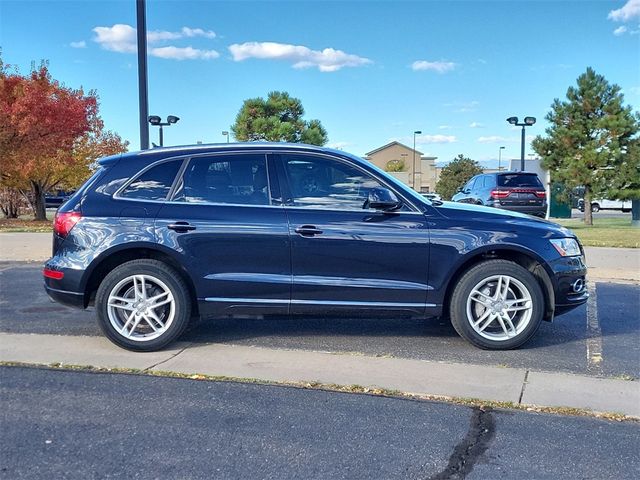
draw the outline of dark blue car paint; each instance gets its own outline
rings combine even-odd
[[[586,302],[586,290],[574,295],[571,284],[587,274],[583,257],[561,257],[547,240],[574,236],[569,230],[547,221],[504,210],[446,202],[436,206],[362,159],[329,149],[299,145],[258,143],[155,149],[102,159],[102,171],[60,208],[60,212],[82,211],[82,218],[65,239],[54,236],[53,255],[45,267],[65,272],[63,280],[44,279],[49,295],[60,302],[84,308],[90,303],[101,278],[121,260],[139,255],[164,257],[181,272],[190,284],[199,315],[244,314],[305,314],[350,313],[441,316],[451,287],[466,267],[485,257],[513,258],[533,270],[547,296],[547,319]],[[225,152],[263,153],[268,156],[272,205],[222,205],[121,199],[115,194],[133,177],[150,164],[166,159]],[[329,156],[353,163],[373,175],[402,199],[406,207],[396,212],[313,209],[285,205],[286,185],[278,185],[279,154],[284,151]],[[182,233],[167,228],[167,224],[186,221],[197,229]],[[310,224],[323,233],[302,236],[295,229]]]

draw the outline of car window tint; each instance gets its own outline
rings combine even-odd
[[[126,187],[120,195],[125,198],[145,200],[162,200],[166,199],[182,162],[181,159],[176,161],[164,162],[151,168],[140,175]]]
[[[541,187],[543,186],[540,180],[537,175],[533,174],[516,174],[504,174],[498,176],[498,186],[505,187]]]
[[[248,205],[269,205],[268,180],[265,155],[251,154],[249,155],[229,155],[194,158],[190,160],[178,185],[173,200],[191,203],[214,203]]]
[[[488,175],[484,176],[483,186],[486,187],[492,187],[493,185],[493,178],[491,175]]]
[[[292,197],[288,203],[297,206],[312,208],[333,208],[362,210],[368,197],[369,189],[382,186],[376,179],[360,169],[339,161],[321,157],[291,154],[282,156],[284,165],[290,184]]]

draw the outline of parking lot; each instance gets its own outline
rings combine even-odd
[[[216,343],[284,349],[362,353],[367,355],[522,368],[533,370],[565,372],[630,379],[640,377],[640,285],[597,282],[590,287],[595,291],[595,299],[588,306],[593,311],[587,316],[587,305],[555,319],[553,323],[544,322],[535,337],[520,349],[511,351],[482,351],[470,345],[459,337],[447,321],[414,319],[316,318],[217,319],[201,322],[186,333],[184,340],[194,343]],[[26,262],[0,262],[0,281],[3,287],[0,293],[0,332],[101,336],[92,309],[82,311],[68,308],[51,302],[42,289],[41,264]]]

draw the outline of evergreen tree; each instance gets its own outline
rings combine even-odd
[[[441,197],[445,200],[450,200],[455,193],[470,179],[474,176],[482,173],[482,168],[477,162],[460,154],[442,169],[439,181],[437,183],[436,190]]]
[[[286,92],[276,92],[269,92],[267,99],[255,98],[245,100],[236,118],[235,124],[231,128],[235,138],[239,141],[266,141],[298,143],[304,143],[323,146],[328,141],[327,133],[319,120],[306,121],[302,118],[304,114],[304,109],[300,100],[292,97]]]
[[[534,149],[542,158],[542,165],[551,171],[552,178],[563,183],[567,188],[584,187],[585,223],[592,226],[591,201],[598,197],[634,199],[634,218],[639,215],[640,183],[640,161],[638,153],[638,132],[640,128],[640,115],[633,112],[631,107],[622,105],[624,99],[619,86],[609,83],[602,75],[598,75],[592,68],[587,68],[586,72],[578,77],[576,87],[572,86],[567,90],[566,101],[555,99],[546,118],[550,125],[546,130],[546,136],[538,136],[532,143]]]

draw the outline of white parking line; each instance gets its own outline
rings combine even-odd
[[[587,311],[586,315],[587,321],[587,368],[589,372],[597,374],[602,374],[602,363],[603,359],[602,352],[602,341],[601,330],[598,318],[597,307],[597,292],[595,282],[589,282],[588,285],[589,298],[587,302]]]

